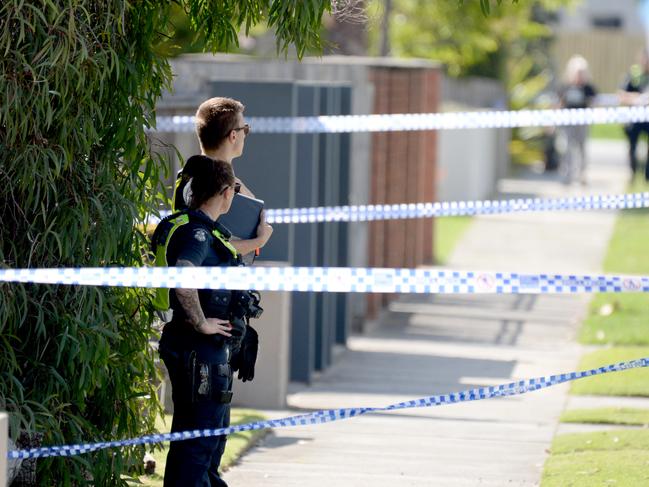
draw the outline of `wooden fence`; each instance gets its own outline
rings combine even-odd
[[[645,37],[641,35],[631,35],[621,32],[601,30],[595,30],[582,33],[568,33],[558,34],[554,43],[553,53],[558,75],[562,78],[567,61],[572,55],[579,54],[586,58],[589,63],[593,82],[599,92],[615,92],[621,85],[631,65],[638,61],[639,54],[645,44]]]

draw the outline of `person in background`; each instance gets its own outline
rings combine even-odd
[[[559,90],[560,107],[570,109],[581,109],[590,107],[596,94],[596,88],[591,84],[588,63],[582,56],[574,55],[567,63],[565,73],[565,82]],[[560,165],[560,173],[565,184],[570,184],[578,180],[584,186],[587,182],[585,173],[587,164],[585,145],[589,129],[588,125],[565,126],[562,131],[565,141],[565,150]]]
[[[621,88],[618,93],[621,104],[629,106],[638,105],[645,105],[649,103],[647,95],[647,90],[649,86],[649,55],[646,51],[642,51],[639,62],[631,67]],[[629,143],[629,161],[631,172],[631,179],[633,180],[638,169],[638,163],[636,151],[639,138],[642,133],[646,133],[649,137],[649,122],[638,122],[626,125],[625,130]],[[649,182],[649,154],[645,166],[645,179]]]

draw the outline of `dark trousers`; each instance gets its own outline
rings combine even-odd
[[[642,133],[646,133],[649,137],[649,123],[644,122],[642,123],[637,123],[627,126],[625,130],[629,141],[629,157],[630,167],[633,175],[635,175],[638,168],[638,164],[636,152],[638,141]],[[645,179],[649,181],[649,153],[645,165]]]
[[[230,403],[224,403],[223,395],[232,389],[232,375],[223,371],[229,368],[230,351],[228,346],[216,337],[202,335],[187,329],[173,329],[167,325],[160,340],[159,351],[170,375],[174,412],[171,432],[201,429],[213,429],[230,426]],[[218,468],[226,445],[226,436],[211,436],[211,437],[171,442],[165,470],[164,487],[227,487],[226,483],[219,477]]]

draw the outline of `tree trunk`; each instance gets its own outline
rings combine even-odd
[[[382,57],[386,57],[390,55],[390,39],[389,37],[390,17],[392,10],[392,0],[384,0],[384,10],[383,17],[381,25],[381,45],[380,54]]]

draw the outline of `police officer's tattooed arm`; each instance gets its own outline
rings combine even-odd
[[[232,329],[232,325],[227,321],[214,318],[206,318],[201,307],[197,289],[187,289],[177,288],[175,290],[176,296],[183,308],[191,324],[197,332],[205,334],[220,334],[226,336],[231,336],[230,330]],[[176,262],[177,266],[195,267],[191,261],[181,259]]]

